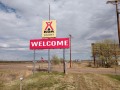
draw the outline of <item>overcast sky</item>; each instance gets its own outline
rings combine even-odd
[[[33,51],[29,49],[29,40],[32,39],[37,39],[41,38],[42,26],[42,21],[44,20],[48,20],[49,18],[49,2],[51,6],[51,12],[50,16],[51,20],[56,20],[57,22],[57,37],[61,38],[68,37],[70,33],[72,36],[72,59],[90,59],[91,57],[91,43],[93,43],[100,40],[107,39],[112,39],[117,40],[118,38],[117,29],[116,18],[115,5],[110,4],[106,4],[107,0],[0,0],[0,59],[3,60],[32,60],[33,58]],[[47,59],[48,50],[37,50],[36,53],[36,59],[40,59],[40,57]],[[62,50],[51,50],[51,56],[56,55],[62,58]],[[69,59],[69,49],[67,49],[66,52],[66,59]]]

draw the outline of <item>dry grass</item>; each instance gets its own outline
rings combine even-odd
[[[99,74],[97,73],[101,70],[105,71],[112,70],[111,68],[105,69],[101,68],[95,69],[97,68],[84,67],[86,66],[85,62],[83,65],[79,64],[79,65],[74,64],[74,67],[70,69],[68,67],[68,69],[72,71],[68,71],[68,74],[64,75],[63,73],[57,72],[53,72],[49,73],[45,72],[39,72],[32,75],[32,72],[27,69],[13,69],[14,67],[13,68],[5,69],[0,69],[0,90],[19,90],[20,82],[19,78],[22,76],[24,77],[23,84],[23,90],[120,90],[120,75],[107,75]],[[54,70],[54,67],[59,71],[63,70],[62,66],[60,65],[56,66],[53,67]],[[91,70],[91,72],[87,73],[87,72]],[[30,64],[29,67],[31,67]],[[78,71],[81,70],[81,72]],[[92,72],[93,70],[94,72],[94,73]],[[42,68],[45,66],[41,67]],[[80,73],[75,73],[78,72]]]
[[[61,73],[53,73],[42,72],[38,73],[34,74],[36,75],[32,75],[26,78],[23,82],[23,90],[119,90],[120,88],[120,81],[117,80],[109,77],[107,75],[93,74],[88,73],[86,74],[78,74],[73,73],[65,75],[64,75]],[[4,85],[4,87],[0,89],[1,90],[20,90],[18,89],[19,87],[20,82],[19,80],[15,81],[17,80],[13,81],[12,83],[10,82]]]
[[[16,81],[17,79],[18,81],[21,76],[26,77],[30,75],[31,73],[31,71],[21,70],[15,70],[7,69],[4,69],[0,70],[0,90],[7,90],[2,88],[5,88],[3,87],[10,86],[16,84],[16,82],[14,81]],[[9,89],[8,88],[8,90],[9,90]]]

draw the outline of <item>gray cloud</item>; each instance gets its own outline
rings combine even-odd
[[[89,38],[89,40],[100,41],[98,40],[109,39],[113,36],[111,35],[98,35],[100,36],[96,36]]]
[[[108,38],[117,38],[116,16],[115,11],[115,6],[106,4],[106,0],[100,0],[102,1],[95,0],[91,0],[86,2],[85,0],[75,0],[77,1],[69,0],[18,0],[0,0],[3,4],[15,10],[15,12],[8,13],[1,9],[0,14],[0,47],[14,47],[16,48],[11,50],[6,48],[4,52],[3,48],[1,52],[0,50],[0,54],[5,57],[8,57],[3,55],[7,54],[10,58],[11,55],[11,59],[16,59],[17,57],[25,59],[31,59],[32,57],[33,52],[29,50],[28,51],[29,45],[29,40],[32,39],[36,39],[41,38],[42,20],[48,20],[49,4],[50,2],[51,8],[51,19],[56,19],[57,21],[57,37],[66,37],[70,34],[73,36],[72,41],[72,52],[74,53],[73,58],[77,57],[78,58],[82,58],[81,54],[82,55],[85,56],[85,54],[87,58],[91,56],[90,52],[91,48],[90,50],[91,43],[101,39]],[[47,59],[47,50],[44,50],[40,52],[38,51],[37,57],[40,58],[40,56],[43,56]],[[57,52],[58,52],[60,57],[62,57],[62,50],[51,50],[51,56]],[[67,56],[68,59],[69,57],[69,50],[70,49],[66,50]],[[1,60],[4,57],[0,57]],[[22,48],[24,49],[19,49]],[[9,52],[12,51],[11,53]]]

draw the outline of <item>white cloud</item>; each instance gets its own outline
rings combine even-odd
[[[10,46],[8,44],[0,43],[0,48],[6,48]]]

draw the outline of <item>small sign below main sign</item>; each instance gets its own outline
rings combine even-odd
[[[46,21],[42,21],[42,38],[55,38],[56,36],[56,20],[48,20]]]
[[[32,50],[39,49],[62,49],[69,48],[69,38],[49,38],[45,39],[38,39],[30,40],[30,49],[34,49]]]

